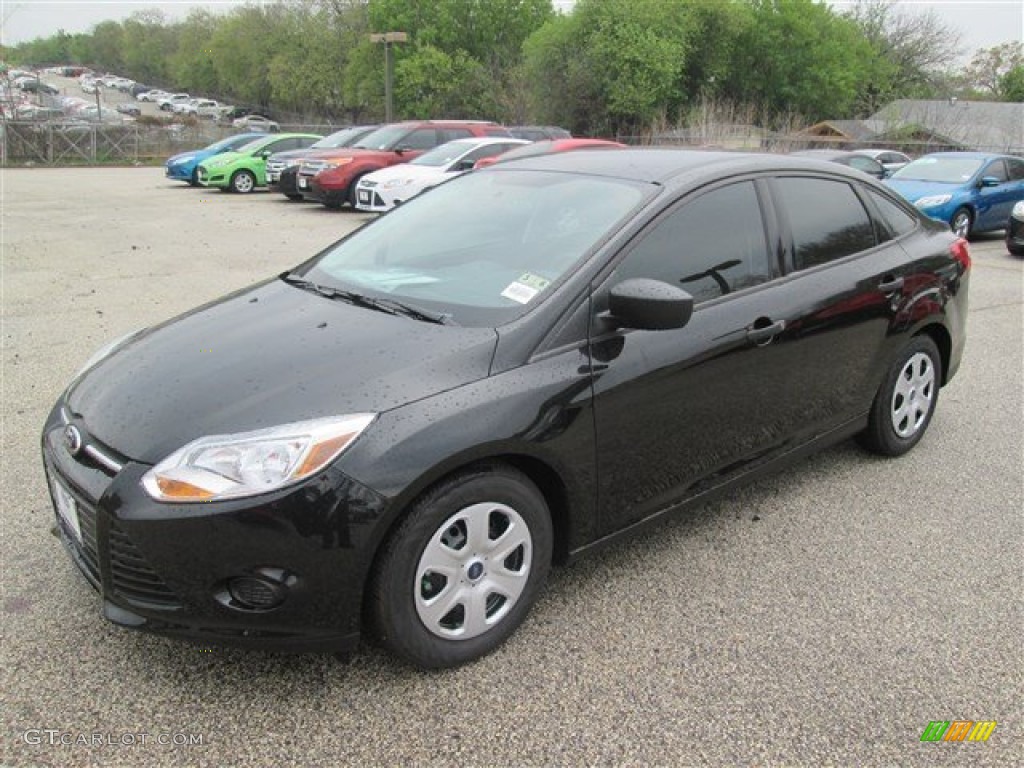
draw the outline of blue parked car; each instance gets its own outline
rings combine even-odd
[[[199,163],[208,158],[226,152],[230,152],[258,138],[265,136],[265,132],[247,132],[228,137],[212,144],[202,149],[180,153],[169,158],[165,164],[165,174],[167,178],[187,182],[193,186],[198,186],[198,179],[197,170]]]
[[[930,217],[948,223],[956,235],[966,238],[974,233],[1003,229],[1015,203],[1024,199],[1024,158],[977,152],[940,152],[923,156],[900,169],[884,182]]]

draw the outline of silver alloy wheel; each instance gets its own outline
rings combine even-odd
[[[906,439],[912,437],[926,421],[934,402],[935,386],[935,370],[931,358],[922,352],[917,352],[909,359],[901,370],[894,387],[890,412],[893,429],[900,438]]]
[[[531,570],[533,543],[530,531],[520,514],[507,505],[495,502],[484,502],[465,507],[447,519],[432,535],[418,563],[413,587],[417,614],[428,632],[445,639],[469,639],[487,632],[502,620],[517,602],[527,585]]]
[[[240,171],[232,180],[232,185],[235,191],[241,193],[246,193],[251,192],[255,185],[255,182],[251,174],[245,171]]]
[[[955,213],[951,223],[951,229],[957,237],[967,238],[970,232],[971,224],[971,217],[969,212],[965,209],[960,209]]]

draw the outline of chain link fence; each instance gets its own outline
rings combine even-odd
[[[204,122],[193,125],[150,126],[135,124],[115,125],[4,121],[0,127],[0,165],[7,167],[42,165],[49,166],[115,164],[152,164],[161,162],[173,154],[203,147],[240,132],[231,126]],[[282,131],[300,131],[325,135],[341,128],[328,125],[282,125]]]

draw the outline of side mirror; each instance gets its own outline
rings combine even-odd
[[[452,169],[453,172],[463,172],[467,171],[472,170],[476,162],[472,160],[464,160],[457,163]]]
[[[264,160],[265,160],[272,154],[272,150],[264,150],[257,153],[257,156]]]
[[[609,309],[605,316],[618,326],[646,330],[665,330],[682,328],[687,324],[692,314],[694,301],[692,296],[685,290],[661,281],[643,278],[635,278],[621,282],[612,288],[609,297]]]
[[[981,178],[979,185],[981,187],[992,187],[999,186],[1002,182],[998,178],[991,176],[985,176]]]

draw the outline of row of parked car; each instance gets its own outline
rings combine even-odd
[[[485,121],[427,121],[348,127],[325,137],[309,133],[243,134],[225,139],[204,149],[177,155],[166,161],[165,176],[199,186],[216,187],[226,191],[247,193],[265,185],[293,200],[312,200],[333,208],[348,206],[379,213],[454,175],[470,170],[474,165],[530,143],[534,139],[568,139],[578,144],[622,146],[599,140],[573,140],[566,130],[553,127],[508,127]]]
[[[573,139],[562,129],[539,127],[510,128],[486,121],[410,121],[392,124],[348,127],[326,137],[305,133],[244,133],[202,149],[176,156],[166,162],[167,177],[243,194],[265,186],[293,200],[310,200],[332,208],[349,207],[369,212],[383,213],[442,181],[498,160],[536,153],[591,146],[620,147],[624,145],[602,140]],[[960,237],[1006,228],[1008,249],[1016,253],[1024,252],[1024,158],[979,152],[937,152],[915,159],[891,150],[869,149],[850,152],[819,150],[792,153],[838,162],[879,178],[929,216],[947,223]],[[549,140],[536,147],[526,146],[536,139]]]

